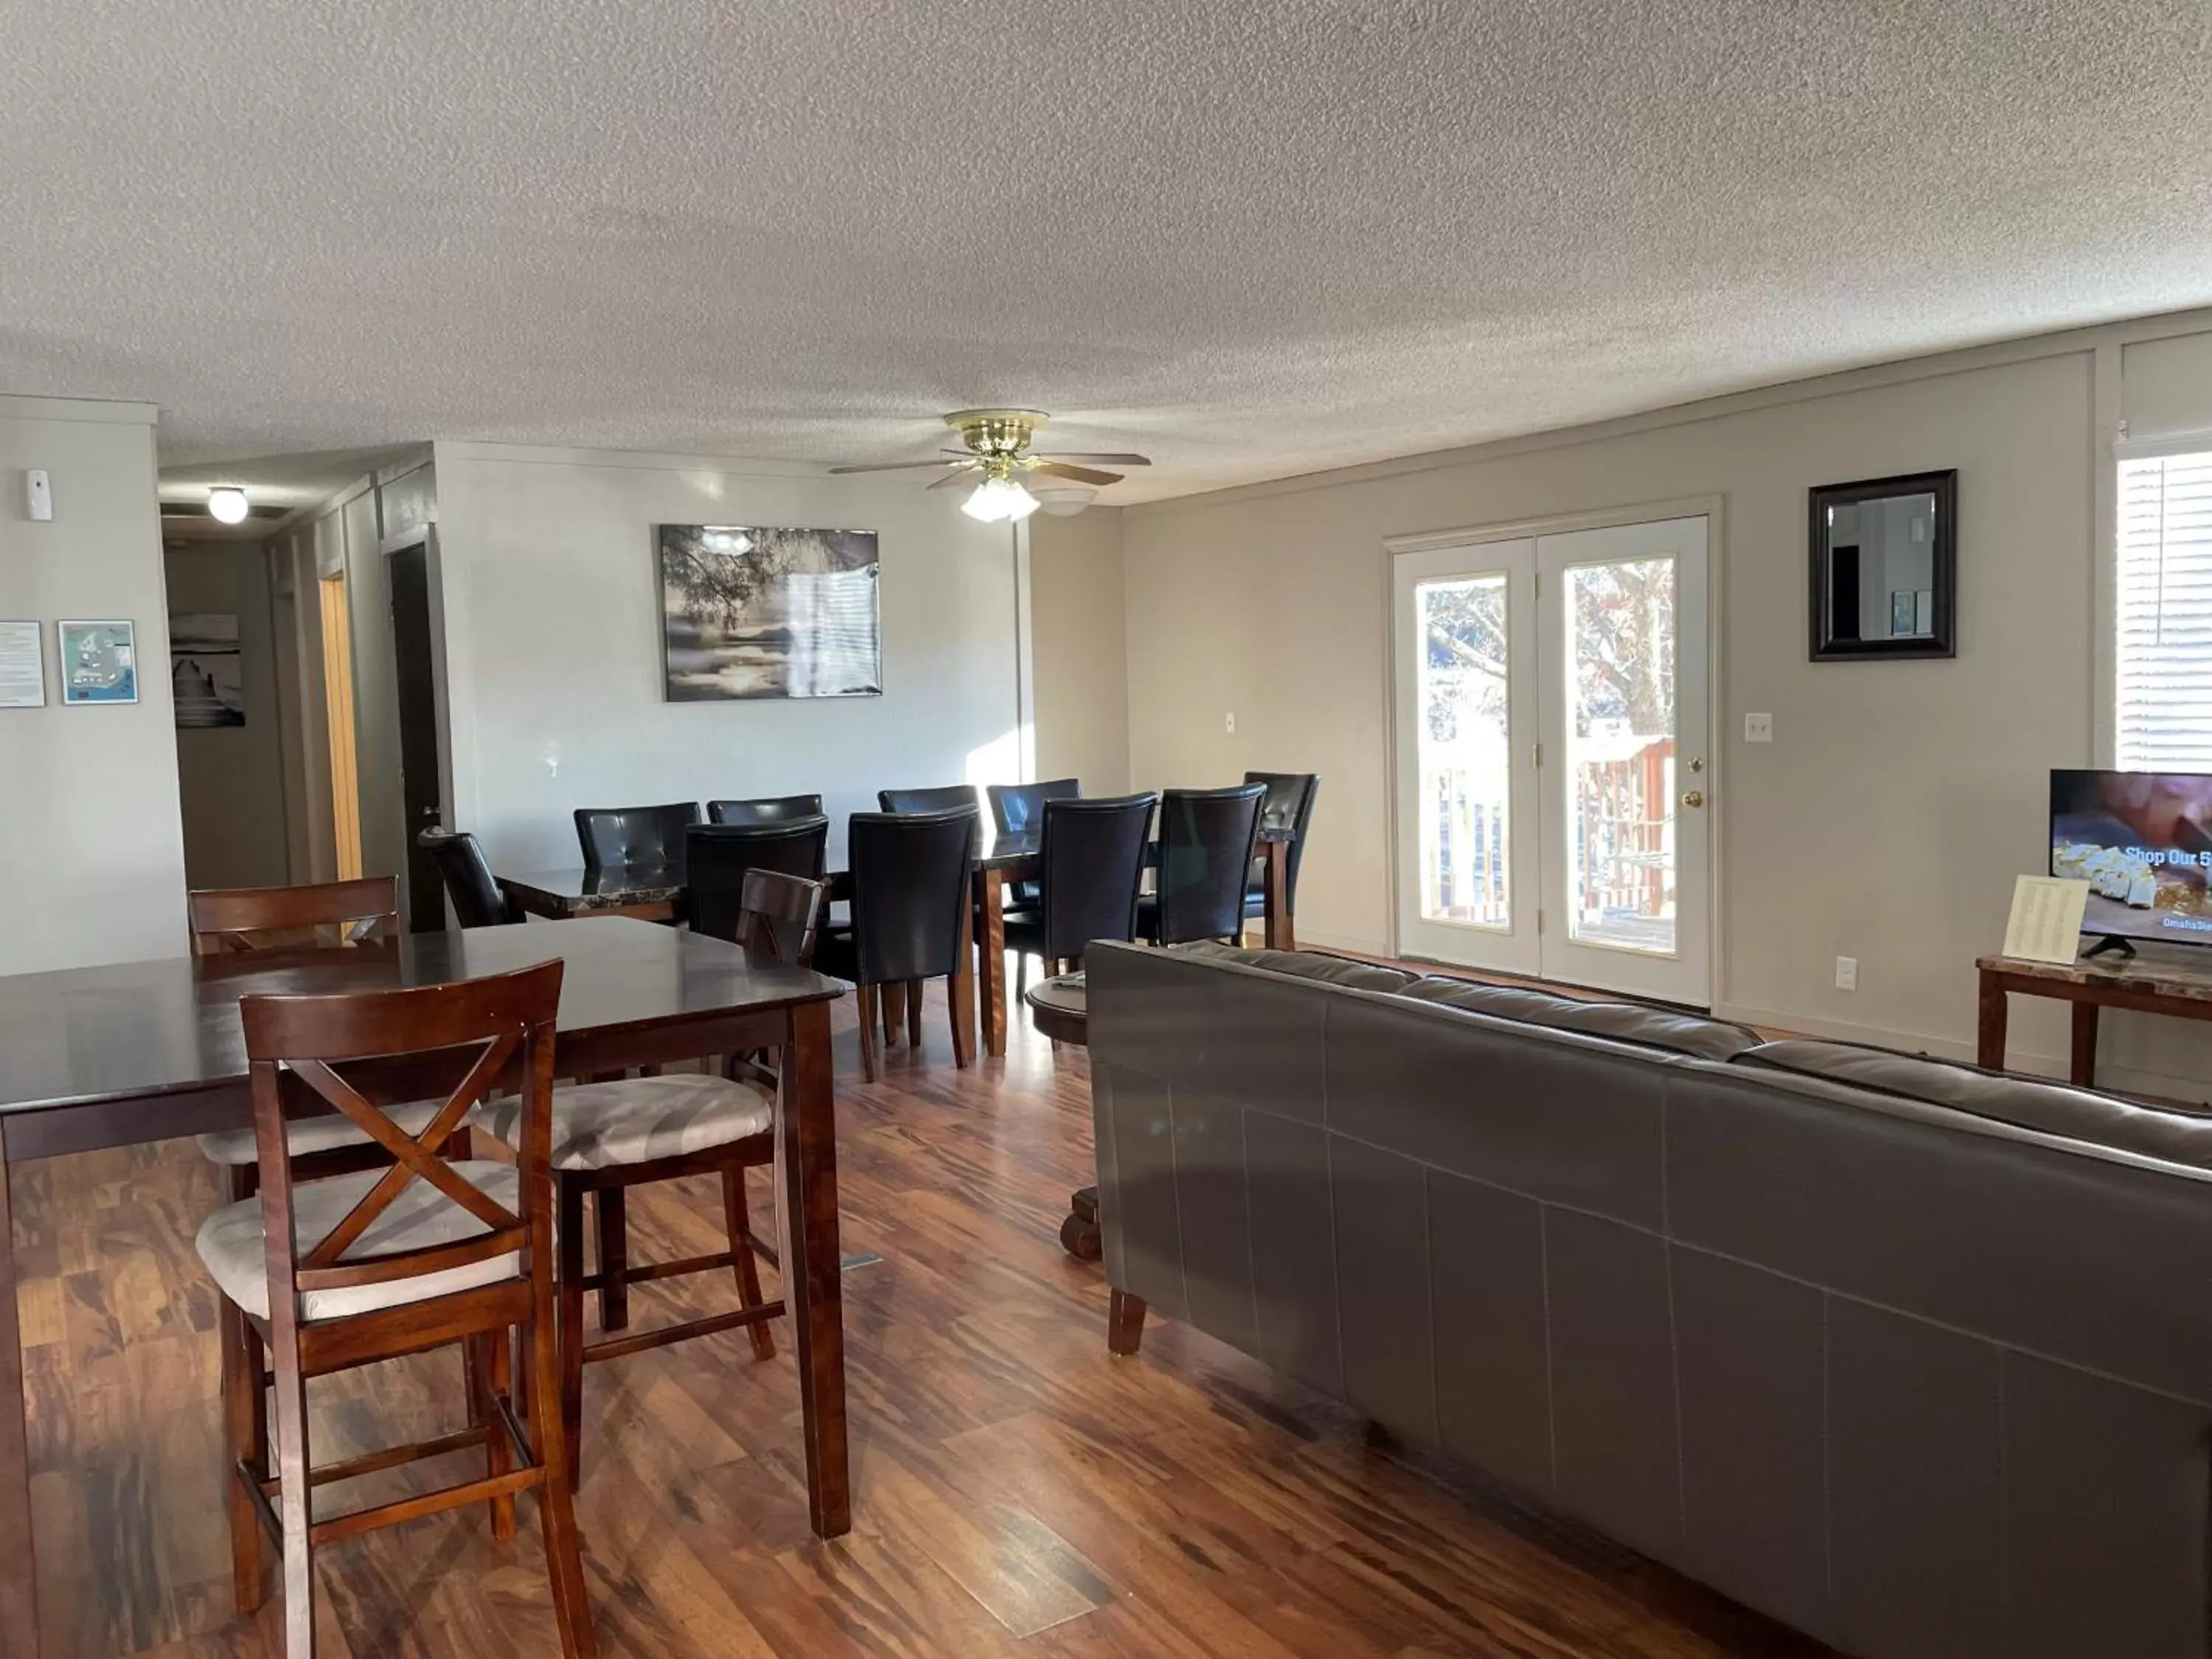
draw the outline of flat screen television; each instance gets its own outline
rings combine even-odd
[[[2057,769],[2051,775],[2051,873],[2092,884],[2081,931],[2112,942],[2143,939],[2212,946],[2212,775]]]

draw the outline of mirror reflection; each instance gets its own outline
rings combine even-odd
[[[1954,473],[1942,473],[1826,487],[1812,491],[1812,656],[1816,659],[1851,657],[1952,655]]]

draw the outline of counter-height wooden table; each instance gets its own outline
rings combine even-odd
[[[30,1659],[40,1653],[21,1341],[7,1172],[31,1158],[167,1139],[252,1122],[239,1002],[245,994],[345,992],[453,981],[561,957],[565,964],[555,1055],[559,1075],[592,1074],[769,1047],[784,1049],[775,1149],[783,1289],[797,1352],[812,1527],[824,1539],[845,1534],[850,1522],[830,1006],[848,988],[809,970],[754,961],[725,941],[630,920],[604,916],[559,929],[516,926],[408,937],[390,944],[156,961],[0,978],[0,1656]]]
[[[667,921],[684,914],[686,883],[681,868],[665,864],[632,866],[574,866],[496,875],[497,882],[512,903],[524,915],[558,919],[609,914]],[[972,866],[977,909],[978,987],[984,1053],[998,1057],[1005,1053],[1007,1025],[1007,985],[1004,969],[1006,892],[1012,884],[1042,878],[1041,829],[995,836],[988,822],[982,826],[985,841]],[[1295,950],[1295,931],[1288,885],[1289,854],[1295,837],[1290,828],[1262,825],[1258,833],[1258,854],[1264,874],[1264,935],[1268,949]],[[846,876],[841,872],[831,874],[832,897],[846,896]]]

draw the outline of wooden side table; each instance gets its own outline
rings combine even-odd
[[[1083,975],[1079,972],[1040,981],[1024,994],[1037,1031],[1053,1041],[1084,1047],[1087,1042],[1087,994]],[[1103,1238],[1098,1221],[1097,1188],[1094,1185],[1077,1189],[1071,1195],[1071,1213],[1062,1224],[1060,1237],[1064,1249],[1079,1261],[1097,1261],[1103,1256]]]
[[[2009,996],[2014,994],[2046,997],[2071,1004],[2070,1082],[2094,1087],[2100,1010],[2112,1007],[2197,1020],[2212,1020],[2212,959],[2157,951],[2154,946],[2133,959],[2050,963],[1992,955],[1978,957],[1979,992],[1977,1060],[1985,1069],[2004,1068]]]

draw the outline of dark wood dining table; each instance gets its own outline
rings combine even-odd
[[[644,866],[567,866],[497,875],[495,878],[512,904],[525,915],[558,920],[611,914],[665,921],[683,915],[687,888],[682,867],[664,863]],[[1041,830],[996,835],[986,822],[983,842],[972,866],[978,921],[977,1000],[981,1003],[983,1052],[994,1057],[1005,1054],[1007,1025],[1007,985],[1004,969],[1006,892],[1013,884],[1040,879],[1042,870]],[[1294,834],[1288,826],[1261,826],[1256,848],[1263,872],[1265,943],[1270,949],[1295,950],[1295,930],[1288,886],[1288,865]],[[844,872],[831,873],[833,896],[843,896]]]
[[[812,1529],[826,1540],[850,1530],[850,1513],[830,1006],[848,988],[839,980],[760,960],[720,939],[610,915],[556,930],[519,925],[411,936],[386,944],[159,960],[0,978],[0,1656],[31,1659],[40,1652],[21,1338],[8,1175],[17,1164],[60,1154],[160,1141],[252,1122],[239,1001],[246,994],[341,992],[447,982],[560,958],[565,963],[555,1061],[559,1076],[596,1074],[773,1046],[784,1049],[775,1152],[783,1291],[796,1346]]]

